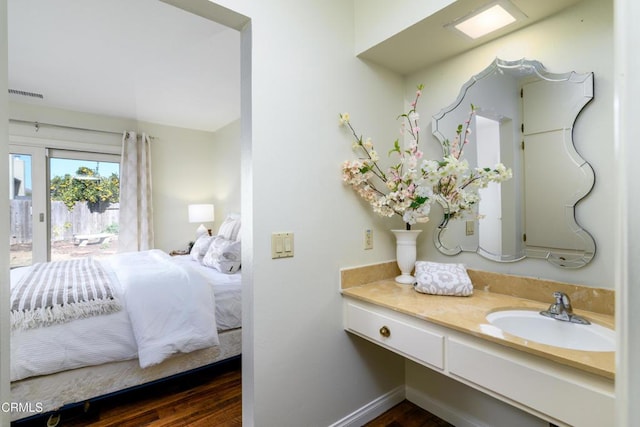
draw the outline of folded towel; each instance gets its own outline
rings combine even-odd
[[[424,261],[417,261],[415,265],[415,271],[416,283],[413,288],[419,292],[428,294],[439,295],[464,296],[470,296],[473,292],[473,285],[467,273],[466,268],[463,264],[444,263],[440,263]]]

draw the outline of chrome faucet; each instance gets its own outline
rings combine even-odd
[[[573,313],[571,303],[568,295],[557,290],[553,295],[555,299],[555,303],[551,304],[548,310],[539,312],[541,315],[558,320],[587,325],[591,323],[582,317]]]

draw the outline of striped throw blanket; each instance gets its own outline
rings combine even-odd
[[[27,329],[67,322],[71,320],[118,311],[121,307],[119,302],[114,295],[109,275],[100,263],[91,258],[60,261],[34,264],[31,269],[12,290],[10,299],[11,307],[11,323],[12,329]]]

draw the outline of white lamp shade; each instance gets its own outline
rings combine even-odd
[[[189,223],[193,223],[214,222],[214,204],[193,204],[188,206]]]

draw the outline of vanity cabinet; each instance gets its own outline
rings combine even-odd
[[[541,418],[558,425],[587,427],[613,425],[615,400],[613,380],[606,378],[498,344],[406,314],[349,297],[344,297],[344,317],[346,330],[416,362]]]

